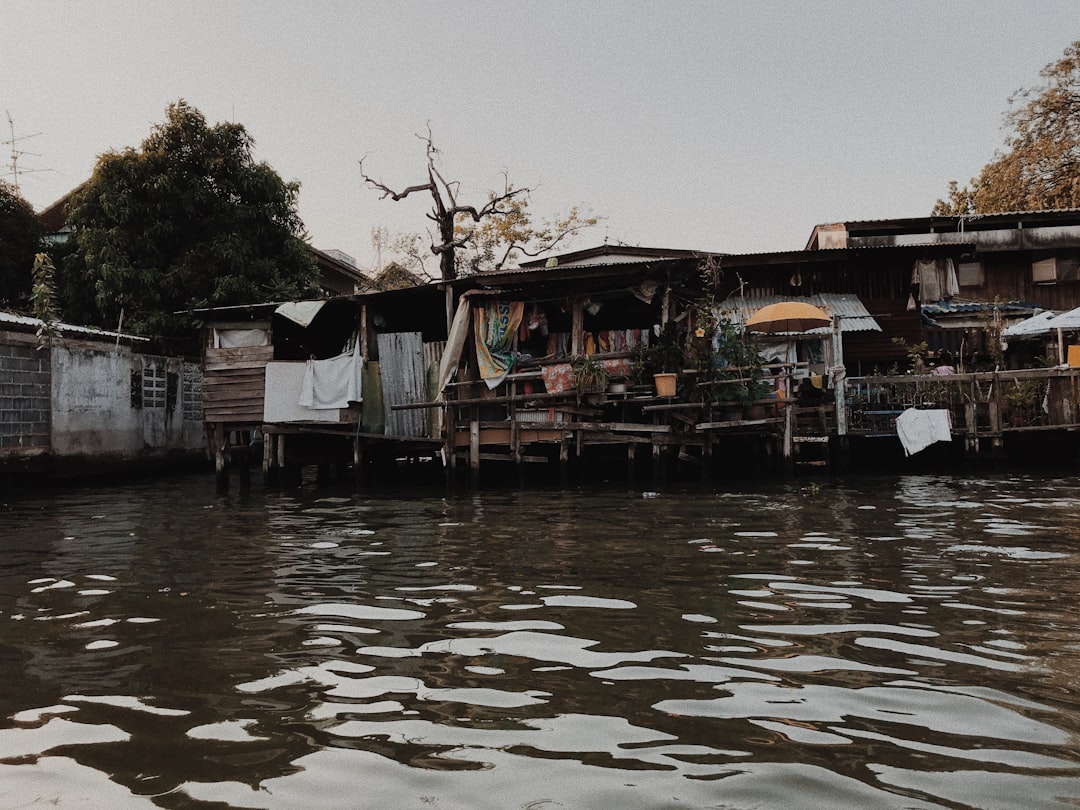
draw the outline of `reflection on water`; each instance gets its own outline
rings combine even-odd
[[[914,477],[802,482],[737,491],[626,492],[612,491],[368,494],[327,492],[214,494],[212,479],[193,477],[11,501],[0,515],[0,806],[313,808],[1016,807],[1075,807],[1080,800],[1080,712],[1074,687],[1080,673],[1077,550],[1080,545],[1080,484],[1065,479]]]

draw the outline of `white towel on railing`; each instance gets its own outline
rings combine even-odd
[[[349,402],[362,402],[361,381],[362,359],[357,345],[352,352],[324,360],[310,360],[306,363],[299,404],[312,409],[344,409],[349,407]]]
[[[913,455],[938,441],[952,441],[950,413],[947,409],[938,409],[922,410],[910,408],[901,413],[896,420],[897,433],[907,456]]]

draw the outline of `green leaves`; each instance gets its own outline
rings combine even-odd
[[[98,324],[115,326],[122,308],[126,328],[154,337],[178,337],[190,332],[194,322],[181,311],[208,306],[224,306],[304,297],[316,293],[315,263],[304,243],[305,232],[297,211],[299,184],[284,182],[268,164],[255,162],[251,152],[254,141],[242,126],[231,122],[209,126],[200,112],[182,100],[168,106],[165,122],[158,125],[139,148],[107,153],[100,158],[91,178],[72,199],[68,221],[76,236],[76,255],[65,267],[84,274],[82,281],[92,286]],[[70,277],[60,287],[70,292],[76,286]]]
[[[41,229],[31,205],[21,197],[13,186],[0,180],[0,301],[10,306],[24,306],[28,301],[31,288],[31,270],[35,257],[41,246]]]

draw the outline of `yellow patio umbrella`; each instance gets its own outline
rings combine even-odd
[[[805,302],[793,301],[784,301],[763,307],[754,313],[746,322],[746,328],[751,331],[766,333],[799,333],[830,325],[832,319],[824,310]]]

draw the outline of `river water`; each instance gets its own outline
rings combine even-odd
[[[216,491],[212,476],[198,475],[9,498],[0,509],[0,807],[183,808],[529,808],[1035,808],[1080,806],[1080,481],[1070,478],[914,476],[808,480],[653,493],[620,489],[463,492],[343,491],[307,487],[293,492]]]

